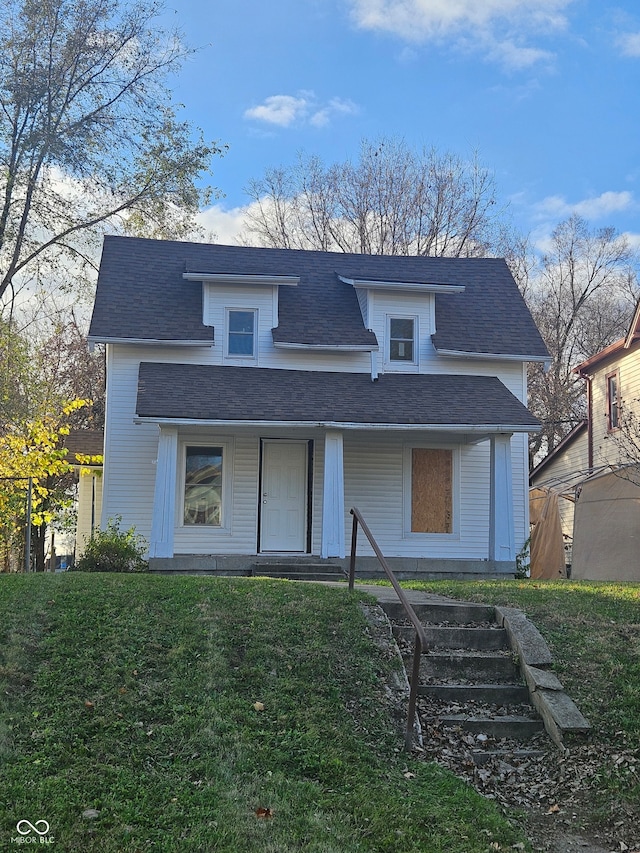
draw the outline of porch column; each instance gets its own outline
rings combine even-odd
[[[176,478],[178,438],[178,431],[176,427],[160,427],[156,465],[156,473],[149,557],[173,557],[174,537]]]
[[[489,559],[504,562],[514,562],[516,557],[515,546],[512,468],[510,434],[497,434],[490,439],[491,448],[490,459],[491,472],[490,481],[490,519],[489,542]]]
[[[324,458],[324,474],[321,552],[321,558],[345,557],[344,500],[343,436],[340,431],[328,430],[325,435]]]

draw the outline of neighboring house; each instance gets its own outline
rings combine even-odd
[[[504,260],[357,255],[106,237],[89,339],[108,346],[103,522],[117,515],[149,540],[153,567],[245,568],[278,555],[344,560],[350,536],[350,506],[358,506],[390,563],[406,571],[444,571],[462,574],[512,574],[517,553],[528,536],[527,434],[540,428],[526,406],[526,362],[548,360],[548,353]],[[362,536],[358,542],[365,564],[372,552]]]
[[[83,553],[86,543],[95,529],[100,526],[102,507],[102,460],[104,437],[102,430],[72,430],[65,438],[64,445],[68,451],[67,459],[74,467],[78,475],[77,494],[77,516],[75,538],[75,555],[76,559]]]
[[[577,503],[574,527],[573,577],[592,579],[640,580],[640,459],[638,454],[640,435],[636,432],[640,419],[640,301],[626,336],[576,367],[574,371],[586,381],[588,410],[587,464],[594,474],[582,484]]]
[[[626,336],[574,368],[574,372],[585,380],[588,412],[588,467],[595,470],[607,465],[616,466],[630,462],[620,454],[622,433],[625,429],[625,416],[631,413],[640,418],[640,301]]]

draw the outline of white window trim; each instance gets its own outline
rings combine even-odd
[[[429,443],[423,442],[415,443],[411,442],[403,444],[403,537],[407,539],[420,539],[426,541],[449,541],[460,540],[460,445],[447,443]],[[412,451],[414,449],[446,449],[452,451],[452,462],[453,466],[452,477],[452,533],[433,533],[415,532],[411,530],[412,516]]]
[[[231,306],[225,308],[224,354],[225,359],[231,361],[238,361],[242,363],[253,362],[257,362],[258,356],[258,309],[241,306]],[[254,318],[253,335],[253,353],[250,355],[245,355],[229,353],[229,337],[230,333],[229,324],[229,319],[232,312],[252,313]]]
[[[183,531],[188,531],[193,535],[227,535],[231,533],[234,444],[233,439],[229,437],[198,435],[200,436],[180,436],[178,454],[177,494],[176,505],[177,522],[176,527]],[[193,524],[184,523],[186,466],[186,447],[222,447],[222,494],[221,525]]]
[[[393,371],[400,372],[413,372],[419,368],[420,354],[420,340],[419,315],[407,313],[394,312],[386,314],[385,323],[385,339],[384,358],[385,370],[389,372]],[[397,360],[391,360],[391,333],[390,329],[391,321],[396,319],[413,321],[414,336],[413,361]]]

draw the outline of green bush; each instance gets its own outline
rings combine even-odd
[[[115,520],[109,519],[106,530],[97,530],[92,534],[82,555],[76,562],[74,570],[78,571],[99,572],[143,572],[148,570],[148,563],[144,556],[147,550],[147,542],[143,537],[135,533],[134,526],[124,532],[120,530],[121,517],[117,516]]]

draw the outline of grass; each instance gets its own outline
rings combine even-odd
[[[409,583],[404,585],[455,598],[516,607],[524,611],[540,630],[552,650],[555,669],[566,690],[592,724],[591,753],[598,756],[596,766],[591,766],[595,818],[606,822],[623,809],[636,814],[640,822],[640,584],[522,580],[510,581]]]
[[[523,839],[495,805],[437,766],[407,759],[387,710],[384,681],[396,662],[370,641],[357,599],[345,591],[278,581],[73,573],[51,576],[0,576],[0,849],[14,849],[17,821],[48,821],[55,848],[67,851],[168,851],[357,853],[364,851],[415,853],[476,853],[509,848]]]

